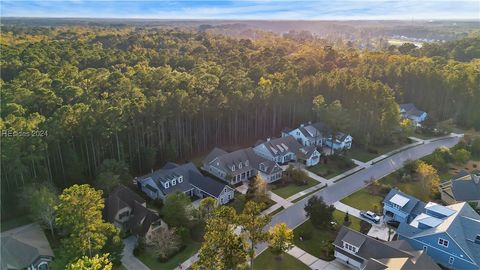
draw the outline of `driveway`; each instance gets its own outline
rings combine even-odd
[[[401,152],[393,155],[351,175],[346,177],[338,182],[313,194],[323,198],[326,203],[331,204],[361,189],[366,186],[365,180],[373,179],[377,180],[401,168],[405,162],[412,160],[416,160],[430,154],[436,149],[443,146],[450,148],[457,144],[460,138],[458,137],[449,137],[444,139],[416,146]],[[306,219],[304,208],[308,200],[312,196],[308,196],[294,204],[290,207],[273,216],[271,221],[266,227],[268,228],[279,223],[285,223],[291,228],[295,228],[303,223]],[[257,247],[257,253],[265,250],[267,246],[264,244]]]
[[[135,236],[131,236],[123,240],[124,244],[123,256],[121,261],[124,267],[129,270],[148,270],[151,268],[149,268],[145,265],[137,258],[133,255],[133,250],[135,247],[136,242],[136,238]]]

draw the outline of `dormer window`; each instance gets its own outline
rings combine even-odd
[[[238,166],[240,170],[242,167],[242,162],[240,162]]]
[[[265,165],[262,163],[259,164],[259,168],[261,171],[265,171]]]
[[[165,182],[164,185],[165,188],[169,188],[169,182]]]
[[[183,181],[183,176],[179,176],[178,179],[178,183],[182,183]]]
[[[344,243],[344,247],[345,249],[354,253],[358,252],[357,251],[357,248],[356,247],[345,242]]]
[[[235,171],[235,165],[232,165],[231,170],[234,171]]]
[[[249,166],[249,163],[247,159],[244,163],[245,163],[245,166]]]
[[[172,179],[172,186],[175,186],[177,182],[178,181],[174,179],[173,181]]]

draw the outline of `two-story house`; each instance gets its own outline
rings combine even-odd
[[[423,121],[427,118],[427,113],[418,109],[417,109],[415,105],[411,103],[407,103],[405,104],[400,104],[400,113],[402,117],[406,119],[410,119],[416,126],[420,126]]]
[[[326,147],[333,149],[334,151],[341,150],[350,149],[352,146],[353,139],[351,135],[341,132],[337,132],[334,136],[332,130],[323,123],[319,122],[312,124],[301,124],[298,128],[292,129],[286,128],[282,130],[281,137],[293,136],[298,142],[304,146],[316,146],[317,148]]]
[[[414,249],[422,249],[437,263],[448,269],[480,269],[480,215],[474,211],[474,209],[465,202],[447,206],[443,206],[430,202],[425,207],[423,213],[419,215],[409,222],[401,222],[397,230],[398,239],[406,240]]]
[[[4,270],[49,270],[49,263],[54,259],[54,255],[46,236],[40,225],[36,223],[21,226],[1,233],[1,238],[0,269]]]
[[[267,183],[272,183],[282,178],[282,168],[275,163],[256,154],[251,147],[234,151],[229,153],[219,148],[214,148],[205,158],[203,161],[203,169],[209,173],[221,179],[231,185],[238,185],[259,174],[260,174]]]
[[[320,159],[320,154],[315,146],[311,145],[307,146],[303,146],[292,136],[286,136],[278,138],[272,139],[267,139],[267,141],[259,141],[255,144],[254,151],[257,155],[261,156],[278,164],[286,164],[293,161],[299,161],[303,162],[307,166],[313,166],[319,163]]]
[[[383,202],[383,214],[385,222],[391,221],[404,222],[409,222],[413,219],[418,215],[422,213],[423,209],[426,204],[412,196],[406,194],[395,188],[390,190],[390,191],[384,199]]]
[[[467,202],[476,209],[480,209],[480,170],[475,170],[470,173],[464,170],[462,170],[449,181],[440,184],[440,188],[441,196],[442,200],[448,204],[452,204],[460,202]]]
[[[227,203],[234,198],[234,190],[230,187],[211,178],[203,176],[192,162],[180,165],[173,163],[168,163],[162,168],[147,175],[137,178],[136,181],[139,188],[141,190],[148,196],[153,199],[159,199],[163,200],[167,195],[176,192],[182,192],[190,196],[198,196],[202,198],[205,196],[210,196],[214,198],[222,205]]]
[[[399,269],[410,270],[441,270],[436,264],[422,249],[418,250],[413,249],[406,241],[402,240],[387,242],[381,241],[343,226],[339,231],[333,244],[335,248],[334,253],[337,261],[353,269],[370,270]]]
[[[160,218],[156,212],[146,207],[146,201],[135,192],[123,185],[119,185],[113,189],[113,190],[105,200],[104,217],[108,222],[112,223],[122,231],[127,231],[138,237],[144,237],[148,241],[150,240],[152,232],[161,227],[165,227],[167,226]]]

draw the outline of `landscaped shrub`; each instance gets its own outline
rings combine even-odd
[[[307,228],[309,229],[301,229],[298,234],[299,238],[305,240],[303,241],[312,239],[313,235],[313,232],[311,228]]]
[[[184,227],[180,227],[176,229],[176,233],[180,238],[182,242],[184,244],[189,241],[190,237],[190,230],[188,228]]]
[[[185,250],[186,246],[187,245],[183,245],[175,252],[168,255],[170,256],[166,257],[160,257],[160,255],[157,259],[160,263],[164,263],[166,262],[175,256],[180,253],[184,250]]]
[[[367,234],[371,227],[371,224],[366,221],[362,220],[360,222],[360,232],[364,234]]]

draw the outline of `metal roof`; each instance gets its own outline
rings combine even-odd
[[[396,194],[390,199],[390,203],[391,202],[395,204],[401,206],[399,207],[404,207],[410,200],[410,199],[405,197],[398,194]]]

